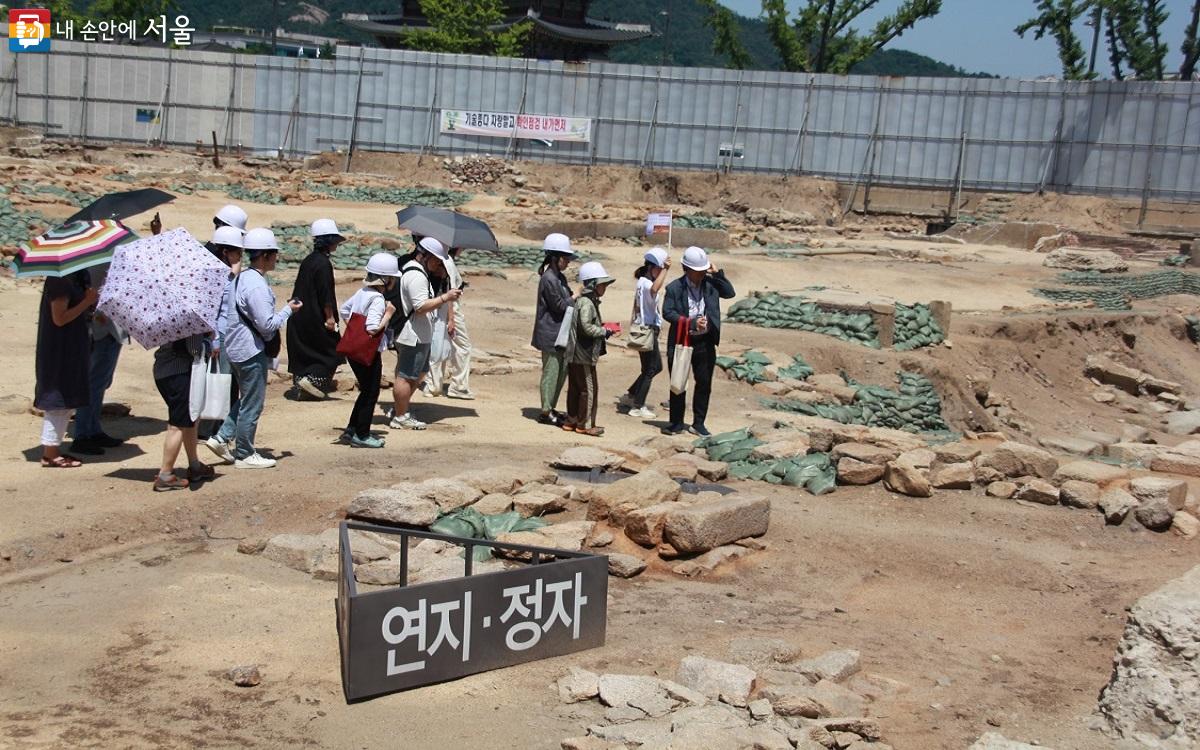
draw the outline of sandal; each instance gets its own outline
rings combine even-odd
[[[561,430],[568,432],[575,432],[578,428],[573,424],[565,423],[561,425]]]
[[[82,466],[82,462],[74,457],[66,454],[62,454],[52,459],[42,457],[41,464],[43,468],[76,468]]]
[[[605,431],[603,427],[594,426],[590,428],[575,428],[576,433],[594,437],[599,437],[604,435]]]

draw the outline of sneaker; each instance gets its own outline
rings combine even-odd
[[[327,394],[320,388],[308,377],[301,377],[296,384],[299,389],[311,397],[318,400],[326,400]]]
[[[204,444],[219,458],[227,465],[231,465],[235,463],[235,458],[232,452],[230,445],[219,440],[215,435],[207,439]]]
[[[274,468],[277,463],[275,459],[265,457],[255,453],[243,459],[237,459],[234,466],[239,469],[265,469]]]
[[[644,406],[631,409],[628,413],[629,416],[641,419],[657,419],[657,414],[648,408]]]
[[[463,400],[475,400],[475,394],[469,390],[465,391],[461,391],[452,389],[448,389],[446,394],[448,398]]]
[[[371,448],[376,449],[385,447],[385,441],[380,438],[369,435],[363,439],[356,436],[352,436],[349,441],[350,447],[361,448]]]
[[[201,463],[189,467],[188,472],[188,482],[195,483],[215,478],[215,469],[211,466]]]
[[[687,430],[693,434],[702,437],[707,437],[711,436],[711,432],[702,424],[694,424]]]
[[[394,407],[388,407],[382,410],[382,411],[385,418],[391,420],[394,416]]]
[[[399,430],[399,429],[420,430],[426,429],[428,425],[414,418],[409,413],[398,417],[393,417],[389,423],[389,428]]]
[[[153,491],[158,492],[187,489],[189,485],[188,480],[176,476],[172,474],[169,479],[164,479],[160,476],[156,476],[153,485]]]
[[[671,424],[660,429],[660,432],[665,435],[678,435],[683,433],[686,431],[686,427],[682,424]]]

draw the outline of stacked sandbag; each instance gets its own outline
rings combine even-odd
[[[1200,295],[1200,275],[1172,269],[1142,274],[1102,274],[1095,272],[1069,272],[1058,275],[1059,283],[1074,287],[1088,287],[1084,289],[1059,289],[1037,288],[1033,290],[1034,294],[1054,302],[1091,304],[1102,309],[1118,311],[1131,309],[1130,301],[1180,294]]]
[[[813,494],[825,494],[834,490],[836,483],[835,469],[827,453],[799,453],[793,456],[779,457],[768,456],[754,450],[765,445],[764,441],[752,436],[747,428],[715,435],[699,440],[696,445],[707,453],[709,460],[729,463],[729,475],[739,478],[797,487],[803,487]]]
[[[910,306],[896,303],[895,312],[894,349],[898,351],[908,351],[942,343],[945,339],[945,334],[934,318],[928,305],[916,304]]]
[[[786,296],[773,293],[755,294],[730,306],[728,319],[734,322],[745,323],[762,327],[810,331],[874,348],[880,348],[878,330],[870,313],[848,313],[822,309],[818,304],[802,296]]]
[[[695,213],[690,215],[674,216],[672,222],[674,227],[701,229],[725,230],[726,228],[722,221],[716,217],[701,213]]]
[[[540,246],[503,246],[495,250],[470,249],[463,251],[456,263],[459,268],[487,269],[520,268],[537,269],[545,257],[545,251]],[[597,254],[579,253],[578,259],[582,262],[606,258]]]
[[[717,358],[716,365],[727,373],[732,378],[752,385],[769,380],[765,375],[765,368],[772,363],[767,356],[759,352],[751,350],[745,353],[739,358],[723,356]]]
[[[397,206],[420,205],[447,208],[455,208],[469,201],[473,196],[466,192],[436,188],[410,188],[332,185],[308,181],[303,184],[304,189],[339,200],[367,203],[379,203]]]
[[[32,237],[38,234],[44,229],[51,225],[51,220],[37,212],[20,210],[15,207],[9,199],[0,197],[0,246],[10,248],[15,252],[16,248],[23,243],[27,243]],[[0,186],[0,196],[9,193],[7,188]]]
[[[854,402],[849,404],[827,403],[810,403],[789,399],[769,399],[762,402],[769,408],[828,419],[844,424],[854,424],[875,427],[885,427],[917,433],[924,432],[940,432],[949,430],[942,416],[940,397],[931,381],[918,373],[898,372],[899,387],[896,392],[879,386],[863,385],[843,376],[848,386],[856,390]]]

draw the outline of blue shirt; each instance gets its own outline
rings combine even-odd
[[[223,338],[223,348],[228,359],[232,362],[240,363],[250,360],[265,350],[262,335],[279,331],[291,317],[291,308],[287,306],[275,313],[275,296],[262,274],[254,269],[246,269],[233,281],[232,303],[228,309],[228,317]],[[255,330],[250,330],[243,320],[243,316],[254,324]]]

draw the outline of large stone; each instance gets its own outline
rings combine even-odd
[[[551,525],[532,531],[500,534],[496,541],[515,544],[573,551],[582,549],[584,540],[591,532],[595,524],[589,521],[576,521]],[[495,555],[518,560],[531,560],[532,553],[513,550],[495,549]]]
[[[513,498],[506,494],[494,493],[486,495],[476,502],[473,506],[477,511],[485,515],[493,515],[503,513],[513,509]]]
[[[1015,495],[1015,499],[1046,505],[1058,505],[1060,498],[1059,489],[1049,482],[1041,479],[1032,479],[1019,489]]]
[[[1087,509],[1095,509],[1098,505],[1100,494],[1100,490],[1098,486],[1089,482],[1074,480],[1066,480],[1060,488],[1060,500],[1062,504],[1071,507]]]
[[[455,475],[453,478],[478,489],[482,494],[510,494],[525,485],[535,483],[554,484],[558,476],[551,470],[545,467],[526,468],[508,465],[501,465],[482,469],[475,469]]]
[[[861,715],[865,711],[866,701],[863,697],[831,680],[821,679],[814,683],[803,678],[799,681],[790,681],[764,685],[758,692],[770,701],[776,712],[783,716],[798,716],[811,719],[828,717]],[[772,682],[789,674],[774,670],[767,673],[766,678]]]
[[[1154,459],[1165,450],[1162,446],[1137,441],[1135,442],[1120,442],[1110,445],[1106,450],[1108,457],[1125,465],[1138,465],[1149,468]]]
[[[1106,522],[1113,525],[1118,525],[1123,522],[1131,510],[1137,507],[1138,503],[1137,499],[1127,492],[1118,488],[1113,488],[1103,493],[1098,502],[1098,506],[1105,516]]]
[[[1130,610],[1123,636],[1114,659],[1112,677],[1101,693],[1098,709],[1114,734],[1156,748],[1192,748],[1200,746],[1200,583],[1200,566],[1195,566],[1187,573],[1137,601]]]
[[[594,698],[599,695],[599,678],[596,674],[578,667],[571,667],[568,674],[558,680],[557,685],[560,700],[565,703],[573,703]]]
[[[1186,511],[1179,511],[1174,515],[1170,529],[1175,534],[1186,539],[1191,539],[1200,534],[1200,519]]]
[[[837,479],[841,484],[862,486],[872,484],[881,480],[885,472],[885,465],[866,462],[847,456],[837,461]]]
[[[1129,471],[1123,467],[1092,461],[1075,461],[1061,466],[1053,475],[1053,483],[1058,484],[1068,481],[1079,481],[1088,482],[1100,486],[1106,486],[1129,478]]]
[[[1142,385],[1147,376],[1144,372],[1113,361],[1101,355],[1089,355],[1086,360],[1085,367],[1085,375],[1099,381],[1104,384],[1111,385],[1135,396],[1140,394]]]
[[[643,508],[660,503],[677,501],[681,493],[679,484],[666,475],[655,471],[646,471],[596,488],[589,503],[587,518],[594,521],[606,520],[615,508],[626,505],[632,508]]]
[[[262,556],[296,570],[309,573],[328,549],[328,545],[316,535],[294,534],[282,534],[271,538],[263,549]]]
[[[1003,481],[996,481],[988,484],[986,488],[986,495],[1003,499],[1010,499],[1015,495],[1019,488],[1017,484],[1013,482]]]
[[[1010,478],[1026,476],[1035,476],[1046,479],[1050,478],[1058,467],[1058,461],[1047,451],[1015,442],[1010,441],[1003,443],[975,459],[975,466],[991,468]]]
[[[1167,415],[1166,420],[1166,431],[1168,434],[1185,436],[1200,433],[1200,410],[1176,412]]]
[[[623,527],[626,535],[635,542],[646,547],[657,547],[662,541],[668,514],[680,507],[677,502],[661,503],[644,508],[637,508],[625,514],[617,513],[613,523]]]
[[[755,667],[790,663],[799,658],[802,650],[793,642],[787,639],[754,636],[732,638],[729,648],[729,656],[733,662],[746,664]]]
[[[1182,510],[1187,499],[1188,487],[1184,481],[1160,477],[1139,477],[1131,480],[1129,492],[1138,500],[1138,505],[1134,512],[1135,517],[1144,527],[1157,531],[1167,531],[1171,526],[1175,513]]]
[[[964,442],[960,441],[933,447],[937,459],[943,463],[950,464],[972,461],[982,453],[982,449],[973,442]]]
[[[647,466],[645,470],[661,473],[675,480],[690,482],[695,482],[699,476],[698,467],[693,463],[681,458],[692,454],[677,454],[678,458],[675,456],[659,459]]]
[[[602,703],[610,707],[625,707],[636,701],[641,702],[663,693],[664,689],[661,681],[657,678],[648,676],[630,675],[605,674],[598,677],[597,692]]]
[[[551,513],[560,512],[566,509],[566,500],[561,496],[539,491],[533,492],[522,492],[512,497],[513,507],[523,518],[538,517]]]
[[[904,466],[918,469],[924,471],[930,469],[936,461],[936,453],[928,448],[918,448],[901,453],[893,462]]]
[[[1155,472],[1166,473],[1195,477],[1200,477],[1200,457],[1176,453],[1160,453],[1154,457],[1150,464],[1150,468]]]
[[[975,479],[974,465],[968,461],[961,463],[953,463],[935,467],[931,473],[930,483],[934,489],[971,490]]]
[[[968,750],[1050,750],[1043,745],[1035,745],[1009,740],[1000,734],[992,732],[987,732],[968,748]]]
[[[831,458],[836,461],[844,457],[851,458],[861,462],[884,466],[890,461],[894,460],[900,455],[900,451],[892,448],[860,443],[851,442],[839,444],[832,449]]]
[[[631,578],[641,573],[647,567],[647,563],[641,558],[636,556],[620,553],[608,554],[608,572],[612,575],[622,578]]]
[[[812,445],[806,436],[788,433],[788,437],[783,439],[776,439],[754,448],[751,454],[752,460],[761,461],[779,460],[807,455]]]
[[[923,472],[917,467],[893,461],[887,464],[884,476],[884,485],[890,490],[907,496],[924,498],[932,496],[932,487]]]
[[[367,489],[359,493],[347,508],[347,515],[373,520],[417,526],[428,526],[436,520],[440,513],[439,507],[435,500],[429,497],[424,487],[415,483],[394,485],[390,488]]]
[[[482,491],[471,485],[453,478],[431,478],[422,482],[420,486],[424,488],[425,496],[434,501],[442,513],[447,513],[475,503],[484,495]],[[407,486],[402,484],[395,487],[402,487]]]
[[[736,560],[751,554],[752,550],[746,547],[737,545],[724,545],[711,550],[695,558],[679,563],[672,568],[674,573],[687,577],[692,577],[713,572],[716,568],[725,563]]]
[[[1137,425],[1125,424],[1122,428],[1119,440],[1115,442],[1128,443],[1146,443],[1151,441],[1151,435],[1149,430],[1144,427]]]
[[[787,671],[794,671],[807,677],[811,683],[815,683],[821,680],[830,680],[834,682],[842,682],[858,672],[860,668],[860,653],[856,650],[846,649],[827,652],[811,659],[798,661],[787,667]]]
[[[1080,431],[1076,436],[1079,439],[1095,443],[1103,448],[1119,442],[1123,439],[1118,435],[1109,433],[1091,430]]]
[[[565,450],[550,463],[553,468],[576,470],[589,470],[593,469],[610,470],[618,468],[623,464],[624,460],[621,456],[593,446],[575,446]]]
[[[1047,449],[1079,456],[1092,456],[1101,452],[1102,446],[1097,442],[1077,437],[1061,436],[1046,436],[1039,439],[1039,443]]]
[[[1062,247],[1051,252],[1044,258],[1043,265],[1047,267],[1077,271],[1093,271],[1101,273],[1118,273],[1128,271],[1130,265],[1121,256],[1109,250],[1074,247]]]
[[[670,513],[667,518],[664,535],[666,541],[680,552],[703,552],[744,538],[760,536],[767,532],[770,516],[770,501],[760,496],[735,494],[718,501],[703,503],[681,508]]]
[[[718,699],[731,705],[742,707],[746,705],[757,674],[747,666],[730,664],[709,659],[699,656],[687,656],[680,663],[677,675],[677,682],[702,694],[709,698]]]

